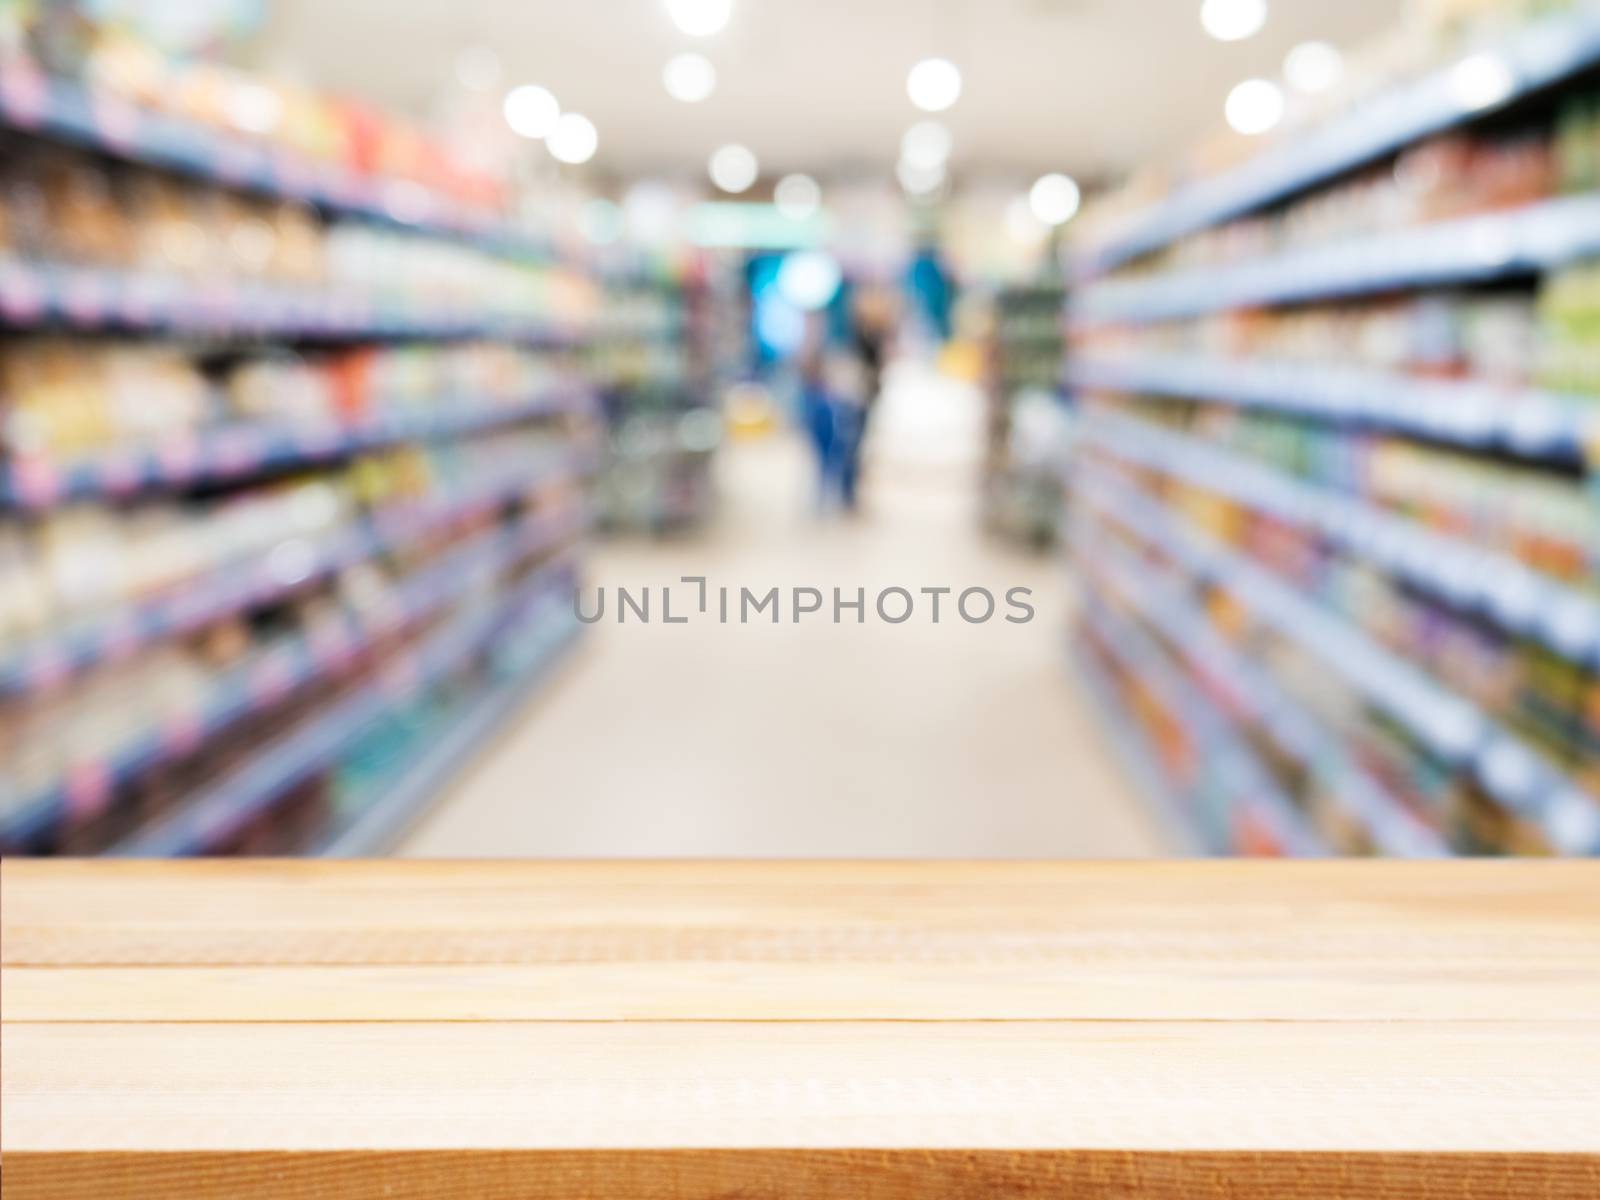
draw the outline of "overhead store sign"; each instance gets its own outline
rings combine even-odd
[[[705,202],[694,206],[689,215],[690,238],[695,245],[706,248],[736,248],[777,250],[814,248],[825,243],[831,231],[831,223],[822,212],[803,218],[787,217],[773,204],[738,202]]]

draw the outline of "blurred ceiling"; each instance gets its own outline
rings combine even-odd
[[[1400,6],[1393,0],[1273,0],[1264,31],[1246,41],[1220,44],[1202,32],[1198,0],[737,0],[727,29],[698,40],[679,33],[659,0],[278,0],[258,51],[262,63],[287,65],[309,80],[419,114],[434,108],[455,83],[455,58],[468,47],[492,46],[505,66],[502,87],[535,81],[595,122],[601,137],[597,167],[620,174],[700,172],[714,147],[735,140],[754,148],[765,170],[891,170],[903,130],[920,116],[905,95],[905,73],[919,58],[937,54],[955,60],[965,76],[962,100],[941,118],[955,134],[954,167],[970,172],[1015,175],[1060,169],[1087,180],[1113,178],[1134,166],[1172,154],[1221,123],[1222,102],[1232,85],[1252,75],[1277,77],[1287,49],[1312,37],[1350,48],[1395,22]],[[664,92],[660,72],[669,56],[691,48],[709,56],[721,75],[715,95],[696,106],[676,102]]]

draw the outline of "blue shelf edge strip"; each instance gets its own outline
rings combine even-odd
[[[1255,754],[1238,735],[1235,726],[1200,695],[1198,690],[1147,636],[1092,597],[1082,610],[1083,621],[1106,649],[1160,696],[1164,708],[1187,729],[1196,746],[1204,748],[1194,788],[1171,790],[1207,842],[1223,853],[1233,849],[1231,835],[1235,820],[1243,814],[1270,831],[1276,841],[1290,857],[1320,856],[1328,853],[1320,838],[1306,823]],[[1206,812],[1204,802],[1208,795],[1221,795],[1222,806]]]
[[[562,562],[537,569],[507,604],[488,612],[470,612],[448,624],[414,653],[385,665],[379,679],[356,692],[267,747],[250,762],[151,827],[112,848],[111,854],[128,857],[175,857],[202,853],[255,817],[303,779],[328,765],[355,735],[390,708],[397,699],[406,699],[433,685],[486,649],[507,627],[536,618],[550,604],[570,613],[570,597],[562,584],[572,578],[572,563]]]
[[[1276,253],[1238,263],[1170,270],[1150,277],[1113,280],[1084,286],[1069,304],[1070,318],[1080,327],[1106,323],[1158,322],[1234,308],[1288,303],[1448,284],[1482,282],[1545,270],[1600,251],[1600,198],[1580,194],[1541,201],[1517,209],[1444,221]]]
[[[211,690],[209,698],[191,718],[142,733],[90,770],[79,769],[17,804],[0,827],[5,842],[22,846],[30,842],[71,810],[96,810],[119,784],[169,757],[182,757],[203,738],[254,712],[273,706],[292,691],[340,667],[386,634],[448,608],[461,595],[464,585],[504,567],[527,554],[553,547],[582,529],[582,522],[535,519],[517,531],[500,531],[469,542],[402,584],[399,608],[362,626],[346,621],[285,643],[227,676]]]
[[[570,346],[584,339],[587,333],[553,322],[514,314],[455,307],[427,308],[380,294],[346,293],[249,279],[203,283],[180,277],[0,256],[0,328],[30,329],[58,324],[72,329],[175,332],[211,336],[269,336],[311,339],[392,338],[437,339],[483,337],[536,346]]]
[[[270,471],[335,460],[351,454],[401,443],[460,437],[541,417],[594,410],[596,402],[589,391],[562,388],[516,403],[498,404],[438,402],[435,413],[381,417],[360,426],[243,424],[201,431],[185,441],[175,441],[127,452],[114,452],[63,463],[14,464],[0,468],[0,504],[36,511],[70,499],[101,498],[119,499],[149,489],[242,480]]]
[[[558,456],[502,479],[492,480],[467,494],[421,511],[403,510],[371,514],[360,529],[343,534],[314,549],[309,561],[289,563],[295,570],[284,576],[270,556],[251,567],[225,565],[199,580],[111,617],[100,618],[0,657],[0,696],[47,685],[102,658],[123,654],[160,638],[187,631],[287,593],[309,581],[402,546],[481,509],[520,495],[543,481],[586,471],[593,464],[577,456]]]
[[[1582,791],[1572,779],[1462,697],[1449,692],[1416,666],[1376,643],[1342,617],[1299,595],[1287,584],[1173,515],[1164,505],[1104,471],[1080,462],[1073,475],[1074,498],[1168,555],[1202,579],[1225,590],[1263,622],[1300,645],[1370,701],[1397,720],[1443,761],[1471,771],[1500,804],[1537,822],[1563,854],[1600,854],[1600,799]]]
[[[1579,72],[1600,61],[1600,12],[1584,8],[1539,20],[1493,47],[1469,48],[1450,65],[1381,94],[1314,128],[1295,131],[1286,143],[1266,150],[1246,163],[1215,178],[1196,181],[1129,220],[1124,229],[1076,256],[1075,272],[1081,279],[1105,272],[1186,235],[1249,212],[1394,151],[1418,139],[1475,118]],[[1463,94],[1456,68],[1473,54],[1491,54],[1504,66],[1509,85],[1486,106]]]
[[[1165,775],[1151,745],[1133,716],[1125,711],[1112,684],[1090,650],[1076,637],[1068,645],[1068,664],[1118,760],[1122,762],[1161,829],[1171,837],[1179,854],[1225,854],[1229,848],[1213,844],[1187,815],[1177,785]]]
[[[1174,354],[1139,354],[1122,356],[1080,356],[1069,362],[1064,375],[1068,388],[1170,396],[1378,428],[1480,450],[1494,447],[1519,456],[1583,463],[1591,447],[1600,447],[1600,398],[1469,381],[1427,379],[1371,369]]]
[[[1212,628],[1194,605],[1134,566],[1127,553],[1105,539],[1084,533],[1084,526],[1099,528],[1085,518],[1074,529],[1074,552],[1080,569],[1162,633],[1188,660],[1194,673],[1235,698],[1235,706],[1245,709],[1249,721],[1263,729],[1279,748],[1321,779],[1350,816],[1366,828],[1375,846],[1392,857],[1445,857],[1451,852],[1442,836],[1409,813],[1398,799],[1353,760],[1333,733],[1278,685],[1267,670],[1248,662]]]
[[[365,808],[343,829],[324,842],[315,852],[326,857],[361,857],[387,850],[436,798],[444,786],[463,771],[470,756],[477,752],[517,715],[532,694],[546,684],[552,671],[576,644],[581,627],[574,621],[557,623],[534,659],[488,690],[453,725],[408,763],[405,775],[394,783],[382,800]]]
[[[1098,415],[1084,425],[1086,439],[1109,452],[1216,491],[1240,503],[1316,533],[1328,541],[1455,606],[1478,613],[1511,632],[1536,639],[1562,657],[1600,669],[1600,602],[1499,552],[1484,549],[1319,486],[1301,482],[1266,465],[1136,420]]]

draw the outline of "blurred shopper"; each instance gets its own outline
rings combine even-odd
[[[907,274],[907,287],[936,339],[941,344],[949,341],[952,333],[952,309],[954,298],[950,274],[944,265],[936,242],[928,241],[920,245],[914,255]]]
[[[860,369],[860,405],[842,481],[845,506],[852,510],[856,509],[861,477],[862,448],[883,390],[883,374],[894,332],[896,308],[894,296],[888,289],[865,284],[853,295],[850,316],[850,341]]]

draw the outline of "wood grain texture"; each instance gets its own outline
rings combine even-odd
[[[1041,863],[5,863],[0,868],[1,1141],[6,1197],[646,1197],[1018,1196],[1290,1198],[1600,1196],[1600,866],[1566,863],[1061,864]]]

